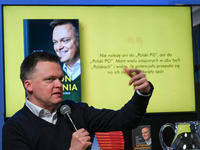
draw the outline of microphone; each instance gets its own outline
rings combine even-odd
[[[62,107],[61,105],[60,112],[65,118],[65,119],[69,120],[68,121],[72,126],[74,130],[75,131],[76,131],[80,128],[77,128],[77,126],[74,121],[73,116],[71,112],[71,109],[69,105],[63,105]],[[88,146],[86,150],[89,150],[90,149]]]
[[[63,105],[62,107],[61,105],[60,112],[69,122],[72,126],[74,130],[75,131],[79,130],[78,129],[75,123],[72,115],[70,106],[66,105]]]

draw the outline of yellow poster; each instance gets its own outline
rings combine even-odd
[[[191,20],[191,11],[189,6],[3,6],[4,51],[5,75],[6,115],[9,117],[23,106],[25,99],[25,92],[19,77],[19,68],[24,56],[23,19],[79,19],[81,66],[81,87],[82,101],[99,108],[104,108],[119,109],[131,98],[134,92],[133,87],[127,86],[130,78],[122,72],[124,67],[131,68],[137,68],[145,72],[148,80],[152,82],[155,88],[154,92],[147,109],[149,113],[154,112],[172,112],[195,111],[194,75],[193,70],[193,58]]]

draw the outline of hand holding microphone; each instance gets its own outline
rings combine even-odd
[[[83,128],[79,129],[75,123],[73,117],[72,113],[71,112],[71,108],[67,105],[63,105],[60,109],[61,114],[66,118],[71,125],[73,130],[75,131],[72,135],[71,145],[70,150],[85,150],[93,144],[90,141],[91,137],[90,139],[89,132],[87,131]]]
[[[89,135],[88,131],[87,131],[83,128],[82,128],[78,130],[72,134],[72,137],[70,150],[85,150],[92,145],[92,142],[90,142],[90,138],[91,139]]]

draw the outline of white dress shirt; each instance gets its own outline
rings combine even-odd
[[[80,58],[74,65],[72,70],[74,71],[71,71],[66,65],[66,64],[63,65],[63,69],[68,76],[69,77],[70,77],[72,81],[76,79],[81,73],[80,60]]]
[[[27,99],[29,98],[26,98],[25,105],[29,108],[32,113],[48,122],[54,124],[56,124],[57,120],[57,110],[60,105],[54,110],[52,114],[51,114],[49,110],[44,109],[32,103]]]

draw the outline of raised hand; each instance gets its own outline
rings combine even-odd
[[[148,81],[147,80],[145,73],[144,74],[141,70],[135,69],[136,68],[130,69],[124,68],[124,70],[131,78],[129,82],[129,85],[132,85],[133,83],[134,89],[134,90],[138,90],[143,93],[145,93],[149,92],[151,88]]]

